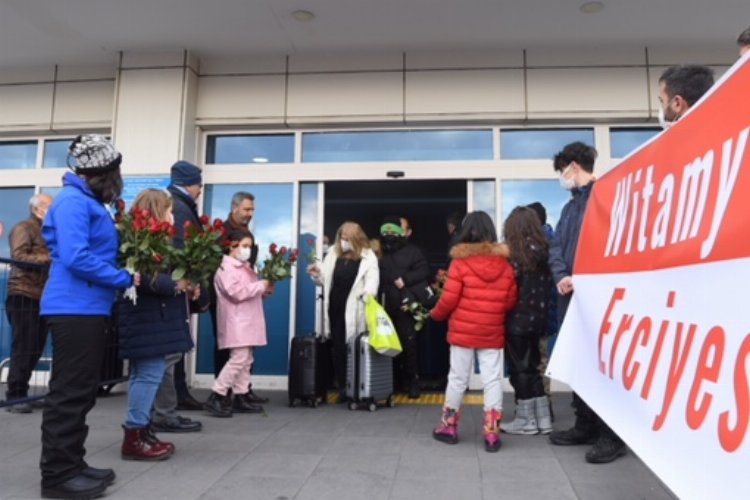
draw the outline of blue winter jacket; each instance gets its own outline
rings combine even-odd
[[[129,299],[121,297],[118,301],[119,355],[126,359],[140,359],[190,351],[193,345],[189,330],[187,298],[184,293],[175,294],[175,283],[168,274],[159,274],[154,281],[146,277],[137,289],[138,295],[136,305]]]
[[[572,190],[572,197],[563,208],[550,247],[549,264],[555,286],[564,277],[572,275],[574,262],[579,238],[586,207],[593,185],[593,181],[585,186]],[[558,320],[561,324],[570,301],[571,294],[558,297]]]
[[[119,243],[119,237],[111,215],[106,206],[96,199],[85,180],[68,171],[63,178],[63,188],[52,204],[43,224],[42,234],[50,251],[51,265],[49,276],[41,300],[41,314],[45,316],[60,315],[76,315],[109,316],[112,311],[117,289],[129,287],[133,282],[132,276],[127,271],[118,268],[116,262]]]

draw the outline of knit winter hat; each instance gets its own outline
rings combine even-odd
[[[202,184],[202,178],[201,169],[195,165],[186,161],[182,160],[176,162],[171,168],[171,180],[172,184],[180,186],[189,186]]]
[[[403,229],[401,223],[400,217],[386,217],[383,221],[380,227],[380,232],[381,236],[385,236],[387,234],[393,234],[399,236],[404,236],[405,234]]]
[[[73,141],[69,147],[69,156],[73,158],[77,161],[77,165],[69,165],[77,174],[94,175],[98,175],[118,168],[121,164],[122,156],[108,139],[101,135],[97,134],[78,135]]]

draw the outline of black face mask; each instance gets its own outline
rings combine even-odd
[[[251,266],[255,266],[258,254],[258,246],[259,245],[256,244],[252,245],[251,250],[250,257],[248,261]]]
[[[386,235],[381,238],[382,245],[385,252],[392,252],[396,250],[401,247],[404,238],[394,235]]]

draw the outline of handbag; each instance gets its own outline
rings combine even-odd
[[[380,305],[374,297],[369,297],[366,306],[365,312],[367,325],[369,334],[368,341],[371,347],[380,354],[391,357],[395,357],[402,352],[402,347],[395,328],[390,318],[383,307]]]

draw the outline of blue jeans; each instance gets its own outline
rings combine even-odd
[[[125,426],[129,428],[138,428],[148,426],[150,422],[150,416],[158,388],[162,381],[166,368],[166,361],[164,356],[130,360],[130,373],[128,403],[128,412]]]

